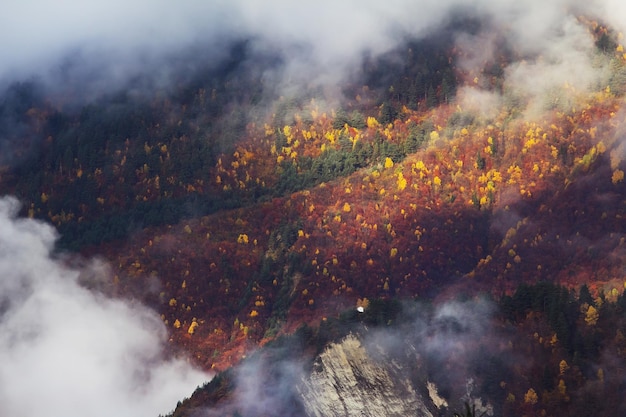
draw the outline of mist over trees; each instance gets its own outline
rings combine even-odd
[[[176,385],[188,383],[171,377],[173,368],[199,375],[167,355],[186,354],[193,366],[219,374],[173,411],[174,416],[211,415],[300,415],[307,412],[296,382],[321,370],[319,355],[353,334],[372,359],[407,365],[396,371],[426,397],[432,382],[448,406],[428,406],[431,414],[556,415],[569,414],[600,415],[623,411],[624,331],[625,148],[623,120],[626,77],[622,7],[614,2],[467,1],[300,3],[272,0],[260,6],[240,1],[179,5],[133,3],[124,14],[119,3],[85,6],[80,18],[63,4],[53,10],[39,6],[59,19],[39,22],[39,32],[33,29],[23,4],[10,4],[12,19],[0,27],[0,49],[7,58],[0,65],[0,193],[18,197],[1,200],[6,228],[0,258],[9,295],[0,295],[0,326],[10,325],[14,308],[26,314],[49,292],[51,306],[72,306],[104,320],[129,321],[134,333],[165,343],[164,351],[138,355],[138,374],[150,375],[151,364]],[[98,339],[107,326],[86,326],[77,318],[68,325]],[[56,323],[32,321],[34,335],[56,330]],[[18,324],[5,328],[7,342],[23,335]],[[28,28],[49,37],[48,43],[24,33]],[[115,337],[124,351],[135,338]],[[21,49],[6,43],[21,33]],[[53,285],[40,284],[48,272],[55,276]],[[100,267],[85,266],[95,256]],[[16,238],[31,235],[30,245]]]

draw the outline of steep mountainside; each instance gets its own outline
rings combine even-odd
[[[437,341],[442,327],[453,346],[456,340],[489,353],[490,366],[462,363],[463,349],[438,362],[446,371],[461,375],[456,388],[448,380],[441,396],[458,400],[473,374],[497,412],[555,413],[562,407],[574,412],[585,405],[568,394],[567,386],[585,398],[616,397],[623,384],[604,364],[623,370],[626,357],[624,308],[626,230],[625,129],[626,58],[620,35],[591,19],[572,16],[568,21],[584,44],[561,42],[558,51],[531,52],[497,39],[506,30],[485,18],[455,18],[427,37],[409,39],[385,54],[362,58],[358,76],[333,92],[312,85],[289,95],[268,76],[283,69],[279,54],[260,50],[252,39],[229,43],[227,58],[182,72],[169,90],[151,86],[150,93],[118,92],[77,107],[50,96],[37,81],[13,84],[5,91],[0,106],[0,194],[14,194],[23,202],[21,215],[51,222],[61,234],[57,249],[69,265],[81,257],[102,256],[110,266],[110,273],[97,289],[110,296],[139,299],[158,312],[167,329],[172,352],[185,352],[204,370],[225,371],[258,348],[297,331],[314,333],[300,349],[309,356],[308,373],[300,375],[284,409],[315,416],[438,414],[429,380],[439,371],[423,357],[432,354],[413,339],[407,345],[421,375],[407,364],[373,357],[371,347],[329,325],[395,327],[396,302],[424,301],[432,319],[422,340]],[[497,337],[489,348],[465,336],[479,334],[458,315],[443,321],[436,309],[450,301],[478,300],[490,297]],[[205,388],[176,410],[186,416],[255,389],[231,373],[248,372],[245,364]],[[552,367],[541,375],[537,364],[524,365],[523,357],[542,357]],[[579,73],[562,71],[566,59],[580,59]],[[490,56],[480,56],[472,45],[482,41],[489,43]],[[273,415],[265,407],[246,408],[243,415]],[[554,35],[566,37],[572,28],[566,25]],[[241,412],[230,401],[224,414]],[[370,316],[358,316],[356,306]]]

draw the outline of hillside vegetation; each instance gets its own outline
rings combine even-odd
[[[245,42],[234,43],[228,61],[184,76],[175,88],[143,94],[119,92],[77,109],[47,98],[37,82],[14,84],[5,92],[0,107],[0,130],[6,138],[0,163],[0,194],[16,194],[23,203],[23,215],[50,221],[60,231],[59,251],[107,258],[113,269],[103,292],[140,299],[158,311],[169,331],[173,350],[183,349],[203,368],[223,371],[257,348],[306,324],[318,332],[348,309],[396,300],[421,300],[431,303],[488,293],[498,303],[497,326],[507,331],[506,347],[493,347],[493,358],[522,354],[546,359],[527,368],[510,364],[505,370],[473,369],[499,411],[562,415],[562,409],[609,414],[601,405],[625,391],[620,376],[626,356],[625,285],[626,192],[623,131],[626,58],[618,36],[600,24],[582,19],[596,45],[592,58],[603,74],[593,86],[556,83],[559,87],[536,94],[514,88],[507,80],[512,64],[541,62],[541,57],[523,57],[501,44],[496,59],[472,68],[460,64],[467,59],[446,30],[363,63],[362,77],[345,86],[338,101],[313,88],[288,96],[265,80],[263,69],[275,65],[275,58],[258,54]],[[469,20],[456,29],[475,36],[481,25]]]

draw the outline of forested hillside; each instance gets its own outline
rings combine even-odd
[[[605,415],[623,410],[626,316],[625,277],[626,199],[623,125],[626,64],[622,35],[596,19],[575,16],[570,23],[586,44],[560,42],[558,51],[531,53],[498,36],[505,30],[486,18],[456,16],[427,36],[409,37],[385,54],[363,55],[351,80],[331,89],[313,83],[291,90],[273,79],[288,70],[281,54],[258,48],[253,38],[228,41],[224,59],[189,66],[166,87],[138,77],[130,88],[110,92],[85,104],[55,95],[38,79],[10,84],[0,98],[0,194],[14,194],[22,203],[20,215],[49,222],[58,230],[57,254],[70,264],[82,257],[102,256],[111,268],[98,290],[113,297],[138,299],[157,311],[167,329],[170,352],[185,352],[203,370],[225,371],[261,346],[287,343],[310,360],[352,331],[368,334],[370,327],[405,331],[419,305],[426,318],[447,302],[472,303],[487,297],[492,310],[487,320],[497,337],[468,341],[467,362],[440,358],[415,372],[431,375],[453,401],[443,414],[460,404],[466,379],[475,378],[477,391],[497,415]],[[236,416],[237,378],[228,370],[181,405],[174,415],[193,415],[194,407],[227,407]],[[466,46],[483,42],[490,50],[488,56]],[[445,333],[453,340],[466,334],[463,328]],[[583,57],[579,72],[563,70]],[[437,366],[460,378],[437,376]]]

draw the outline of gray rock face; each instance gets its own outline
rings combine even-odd
[[[307,414],[311,417],[350,417],[354,416],[365,417],[420,416],[429,417],[433,416],[423,398],[415,389],[408,378],[404,377],[399,366],[390,361],[385,363],[370,356],[357,337],[350,335],[340,343],[330,345],[316,360],[312,373],[303,380],[298,389],[302,397]]]

